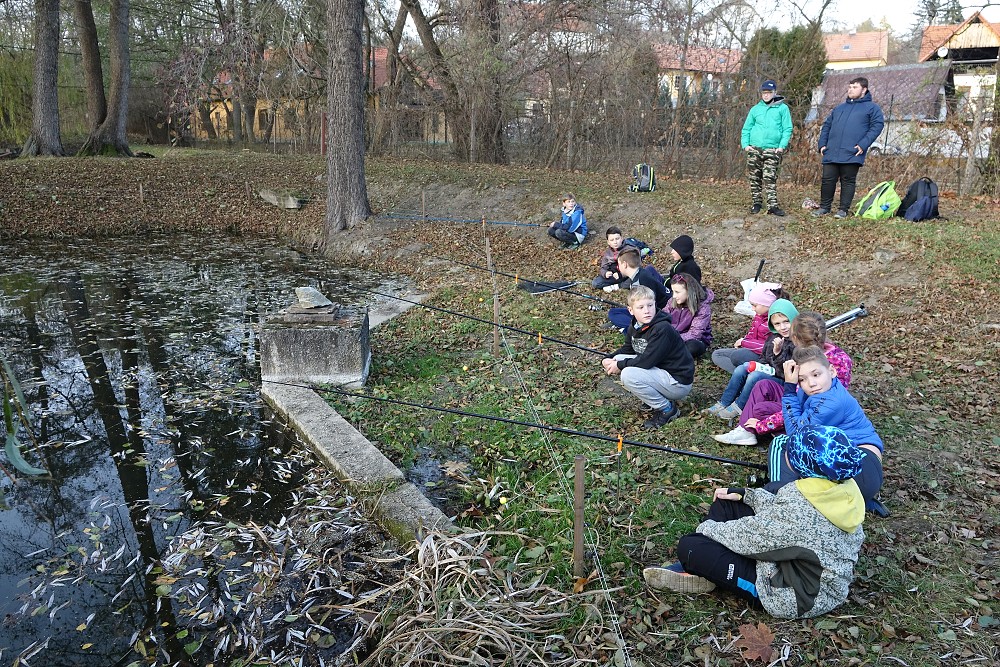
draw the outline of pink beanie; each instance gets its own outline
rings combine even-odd
[[[753,304],[757,304],[769,307],[778,299],[777,295],[770,290],[782,288],[780,283],[758,283],[750,292],[748,296],[748,301]]]

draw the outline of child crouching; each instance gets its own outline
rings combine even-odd
[[[621,348],[603,358],[602,365],[608,375],[620,374],[622,383],[626,389],[654,410],[654,416],[643,423],[643,428],[658,428],[677,418],[680,412],[676,402],[690,393],[693,384],[695,364],[690,352],[678,333],[671,325],[669,315],[657,308],[653,291],[641,284],[631,287],[628,298],[628,309],[633,321],[624,329],[625,341]]]

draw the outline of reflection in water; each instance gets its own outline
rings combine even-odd
[[[87,244],[67,247],[14,246],[0,270],[0,353],[11,362],[36,412],[34,431],[43,445],[25,456],[51,470],[52,480],[3,479],[10,510],[0,513],[0,656],[53,665],[202,664],[265,652],[282,660],[283,651],[337,651],[338,642],[350,639],[351,629],[311,622],[296,630],[297,615],[287,610],[330,601],[307,596],[361,565],[344,556],[361,532],[348,499],[328,500],[328,479],[264,411],[257,392],[256,332],[262,319],[292,301],[294,287],[319,282],[347,285],[347,275],[259,242],[228,246],[213,239],[172,239],[168,242]],[[314,558],[293,528],[311,529],[326,522],[322,541],[314,531],[308,538],[328,551],[338,544],[337,564]],[[279,578],[300,583],[278,590]],[[323,511],[323,523],[308,513]],[[311,566],[309,581],[300,577]]]

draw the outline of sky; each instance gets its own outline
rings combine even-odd
[[[827,12],[828,20],[824,22],[824,28],[829,29],[834,21],[847,28],[853,27],[870,17],[876,26],[884,16],[896,35],[909,30],[915,23],[914,14],[919,4],[918,0],[834,0]],[[975,2],[963,1],[964,14],[967,18],[977,9],[986,4],[986,0]],[[1000,6],[986,8],[983,14],[989,21],[1000,21]]]

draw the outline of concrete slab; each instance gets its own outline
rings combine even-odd
[[[381,525],[401,542],[413,541],[421,530],[432,527],[443,530],[457,530],[449,518],[432,504],[414,485],[406,482],[403,473],[368,440],[344,419],[322,398],[310,388],[263,380],[261,394],[275,411],[282,415],[316,454],[337,476],[372,512]]]

